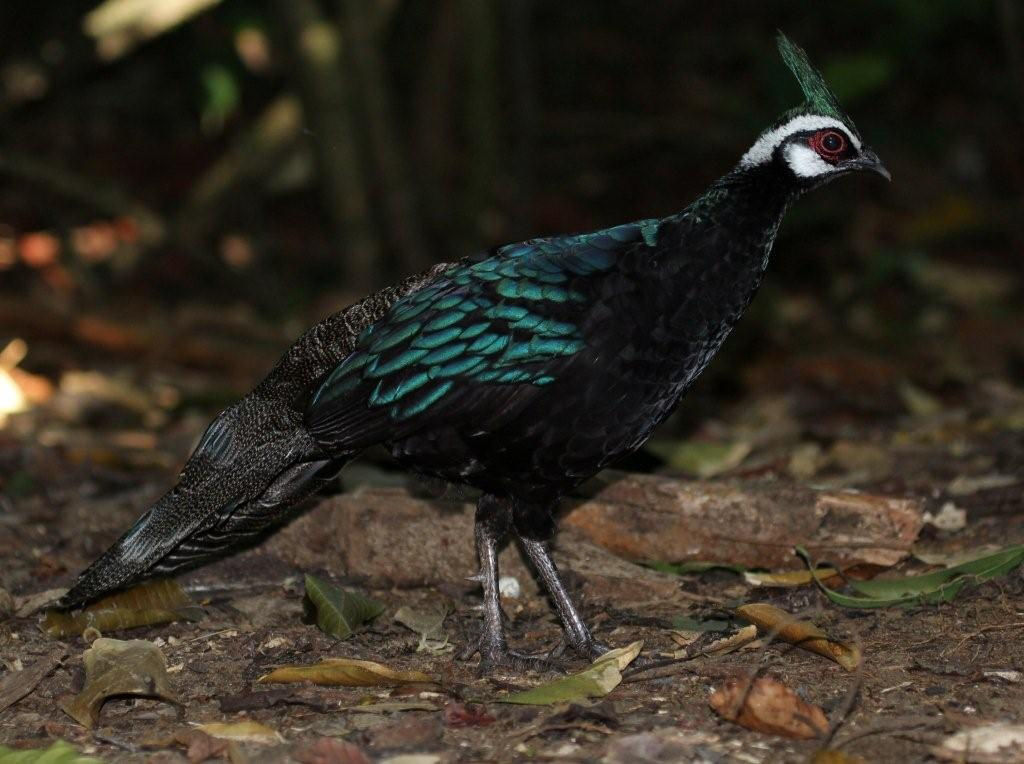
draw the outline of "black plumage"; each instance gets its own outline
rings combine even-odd
[[[299,340],[259,388],[214,421],[176,486],[76,582],[63,604],[76,606],[106,591],[206,560],[273,524],[297,501],[366,447],[383,443],[411,471],[481,488],[475,536],[485,597],[484,628],[479,647],[483,664],[525,664],[506,645],[497,593],[496,545],[512,531],[554,600],[571,646],[587,657],[606,649],[592,638],[561,583],[546,547],[557,501],[586,478],[641,446],[675,406],[721,345],[759,288],[778,227],[788,206],[804,192],[852,170],[869,169],[888,175],[801,51],[781,37],[782,55],[802,85],[807,101],[764,132],[736,166],[682,212],[586,234],[535,239],[498,248],[424,274],[377,294],[317,326]]]

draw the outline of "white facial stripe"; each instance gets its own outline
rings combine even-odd
[[[799,177],[815,177],[834,172],[836,168],[823,160],[811,147],[800,143],[794,143],[787,146],[784,151],[784,159],[795,175]]]
[[[844,135],[848,135],[854,146],[859,152],[861,148],[861,141],[839,120],[829,117],[817,115],[801,115],[774,129],[763,133],[754,144],[743,156],[740,161],[740,165],[744,167],[750,167],[766,163],[770,160],[776,148],[793,134],[806,131],[813,131],[832,127],[841,129]]]

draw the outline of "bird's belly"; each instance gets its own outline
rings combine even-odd
[[[410,469],[451,481],[469,484],[497,494],[518,496],[528,500],[546,500],[563,494],[619,458],[641,447],[655,429],[671,412],[714,351],[693,346],[677,357],[642,359],[616,357],[594,365],[584,384],[565,379],[547,386],[512,418],[492,430],[483,430],[472,422],[462,422],[416,434],[389,444],[394,457]]]

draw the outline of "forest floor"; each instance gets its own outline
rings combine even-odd
[[[573,571],[572,549],[582,543],[573,530],[559,536],[559,559],[598,638],[618,648],[643,639],[643,655],[656,658],[678,651],[687,631],[723,618],[722,630],[735,628],[734,608],[740,603],[769,603],[820,626],[831,638],[859,646],[865,659],[856,671],[768,636],[729,653],[703,654],[648,672],[630,671],[606,696],[544,706],[503,704],[506,694],[555,678],[530,674],[477,675],[477,660],[456,658],[479,628],[480,591],[463,578],[472,555],[471,533],[453,541],[439,526],[416,525],[415,545],[459,559],[449,567],[439,560],[416,586],[370,560],[359,568],[337,556],[322,535],[345,503],[329,498],[268,543],[181,578],[200,613],[195,619],[102,635],[150,641],[163,653],[177,706],[157,699],[115,698],[104,704],[94,729],[88,731],[61,708],[85,685],[83,637],[54,640],[42,631],[32,594],[62,588],[167,487],[214,405],[229,395],[202,387],[211,374],[148,368],[126,376],[116,357],[101,371],[14,377],[39,403],[0,430],[0,474],[4,474],[0,529],[0,744],[38,749],[59,738],[108,761],[173,761],[218,756],[251,761],[502,761],[715,762],[808,761],[824,747],[850,756],[820,761],[1022,760],[1022,727],[1016,727],[1017,751],[957,753],[950,736],[1000,723],[1024,724],[1024,567],[962,591],[949,603],[871,609],[839,608],[811,583],[795,587],[755,586],[740,574],[719,569],[676,576],[660,573],[661,590],[627,584],[656,574],[631,562],[612,579]],[[924,518],[910,553],[893,566],[862,566],[857,575],[892,577],[938,569],[968,552],[999,549],[1024,543],[1024,391],[994,374],[929,391],[912,383],[914,373],[862,355],[826,350],[794,360],[759,359],[746,373],[748,389],[680,442],[656,444],[649,462],[629,468],[680,476],[693,491],[773,482],[912,499]],[[828,715],[831,731],[803,741],[755,730],[724,720],[708,704],[712,691],[753,676],[774,678]],[[278,665],[313,663],[325,657],[358,658],[428,674],[432,682],[383,687],[260,684],[256,680]],[[303,619],[303,575],[312,573],[383,603],[383,613],[347,640],[337,642]],[[531,651],[557,647],[560,635],[553,614],[522,566],[509,561],[521,592],[503,600],[512,646]],[[417,652],[420,637],[393,619],[400,607],[449,610],[439,648]],[[195,733],[198,724],[262,722],[264,739],[225,745]],[[404,479],[371,461],[342,478],[346,497],[364,483],[403,484]],[[4,707],[4,689],[31,675],[33,682],[19,699]],[[567,654],[560,659],[571,673],[586,668],[586,663]],[[408,543],[408,532],[393,522],[394,543]],[[728,565],[708,548],[699,557]],[[465,496],[448,501],[466,514]],[[353,744],[330,749],[324,738]],[[181,395],[206,403],[181,406]]]

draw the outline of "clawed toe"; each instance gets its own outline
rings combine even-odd
[[[504,671],[515,673],[531,672],[542,673],[564,673],[565,669],[546,655],[529,655],[506,649],[501,651],[490,650],[485,652],[481,650],[481,659],[478,669],[481,676],[485,676]]]
[[[595,660],[606,653],[611,649],[610,646],[599,641],[592,639],[582,644],[572,646],[575,652],[582,658],[591,661]]]
[[[520,673],[530,671],[541,673],[564,673],[564,669],[548,654],[530,655],[511,650],[503,645],[499,646],[487,644],[482,640],[469,645],[456,656],[461,660],[469,660],[479,652],[480,658],[478,673],[482,676],[503,672],[512,673]]]

